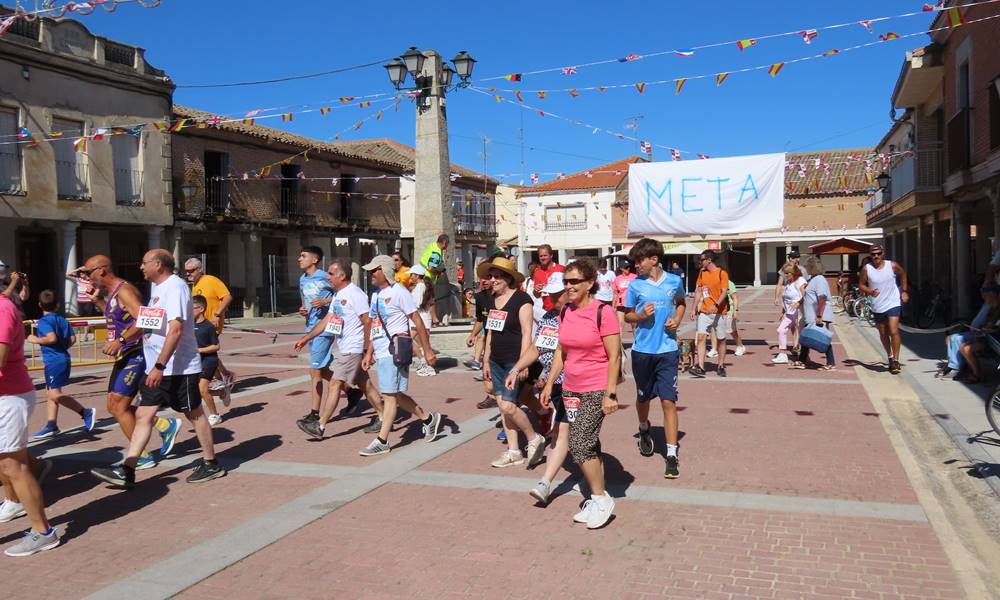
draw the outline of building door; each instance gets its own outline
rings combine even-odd
[[[140,231],[112,231],[113,241],[111,248],[111,260],[116,275],[133,284],[144,298],[148,298],[149,284],[144,279],[140,270],[140,266],[148,244],[147,233]]]
[[[262,311],[275,314],[281,314],[295,311],[299,306],[297,286],[293,287],[292,282],[286,281],[288,270],[287,243],[286,238],[266,237],[262,239],[262,262],[263,284],[260,303]]]
[[[62,298],[64,287],[58,258],[56,254],[57,247],[55,233],[50,230],[17,230],[15,244],[18,249],[17,262],[13,267],[27,275],[31,294],[28,300],[23,302],[23,309],[28,319],[34,319],[42,316],[37,301],[39,291],[47,289],[54,290],[64,305],[66,300]]]
[[[738,245],[732,244],[726,254],[730,280],[739,285],[752,285],[754,277],[753,254],[753,245]]]

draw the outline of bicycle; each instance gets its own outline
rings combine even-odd
[[[995,432],[1000,436],[1000,386],[996,387],[991,395],[987,400],[986,405],[986,416],[989,423]]]
[[[927,329],[932,328],[934,324],[940,320],[943,323],[947,322],[949,311],[948,302],[943,293],[942,287],[936,284],[931,286],[930,301],[926,303],[918,314],[916,322],[917,326],[922,329]]]

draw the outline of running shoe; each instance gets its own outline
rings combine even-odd
[[[475,360],[468,360],[463,362],[463,366],[471,370],[482,370],[482,362]]]
[[[639,431],[639,436],[638,447],[641,455],[647,457],[653,456],[655,449],[653,440],[650,429],[648,427],[645,431],[640,428]]]
[[[299,419],[296,423],[300,430],[314,438],[319,439],[323,439],[324,435],[324,431],[320,427],[318,421],[307,421],[303,419]]]
[[[82,415],[83,421],[83,426],[85,431],[89,432],[93,430],[96,424],[96,408],[85,408]]]
[[[705,378],[705,371],[702,367],[696,366],[692,366],[688,372],[694,377],[701,378]]]
[[[4,500],[0,505],[0,523],[5,523],[22,516],[26,516],[26,512],[22,504],[14,502],[10,500]]]
[[[168,418],[168,427],[164,430],[159,432],[162,439],[162,444],[159,453],[161,458],[169,455],[173,448],[182,424],[180,419],[176,418]]]
[[[771,362],[775,364],[785,364],[789,363],[789,359],[787,354],[783,353],[780,353],[771,359]]]
[[[494,397],[488,395],[476,405],[478,409],[487,409],[492,408],[497,406],[497,403]]]
[[[376,439],[358,453],[362,456],[372,456],[389,453],[391,449],[388,443],[383,443]]]
[[[589,518],[590,513],[594,508],[595,501],[591,499],[587,499],[582,506],[582,508],[579,512],[575,514],[573,518],[574,522],[579,523],[587,523]]]
[[[503,443],[505,443],[507,439],[505,431],[501,429],[498,433],[497,436],[497,440]]]
[[[32,440],[37,441],[55,437],[61,433],[57,425],[48,423],[41,429],[32,436]]]
[[[210,463],[202,460],[193,473],[186,478],[187,483],[200,483],[225,476],[227,472],[216,460]]]
[[[526,452],[528,461],[527,467],[532,468],[541,462],[543,458],[546,445],[546,441],[545,437],[539,434],[536,434],[535,438],[528,443]]]
[[[791,364],[790,368],[800,370],[805,370],[807,367],[805,363],[801,361],[793,361]]]
[[[495,468],[504,468],[523,464],[525,461],[524,457],[520,451],[515,451],[507,450],[496,460],[491,463],[491,466]]]
[[[710,358],[714,358],[718,357],[718,353],[717,350],[713,349],[711,350],[710,350],[706,353],[706,357]]]
[[[899,374],[901,371],[901,366],[898,360],[894,359],[889,359],[889,370],[891,374]]]
[[[225,382],[221,379],[213,379],[210,383],[209,387],[210,391],[221,391],[225,386]]]
[[[19,557],[28,556],[43,551],[52,549],[58,546],[60,542],[58,530],[51,527],[47,533],[38,533],[31,530],[27,531],[21,541],[5,550],[5,555],[13,557]]]
[[[312,412],[310,412],[303,416],[300,420],[309,421],[318,421],[319,419],[319,415]]]
[[[135,470],[144,470],[154,468],[157,464],[157,459],[154,453],[146,452],[144,451],[137,460]]]
[[[123,465],[108,467],[99,467],[91,469],[91,474],[100,479],[112,485],[126,488],[130,488],[135,485],[134,471],[127,470]]]
[[[606,525],[612,516],[615,504],[610,495],[605,492],[605,495],[594,501],[594,504],[589,512],[586,523],[588,529],[597,529]]]
[[[736,347],[735,351],[735,355],[738,356],[742,356],[746,354],[746,350],[745,346],[741,345],[740,345]]]
[[[675,479],[679,477],[679,472],[678,468],[679,464],[679,459],[675,456],[667,456],[665,460],[665,470],[664,477],[668,479]]]
[[[208,415],[208,421],[211,427],[214,427],[222,423],[222,417],[217,414]]]
[[[543,504],[547,504],[548,498],[551,492],[551,484],[544,481],[539,481],[528,493],[539,502]]]
[[[234,387],[235,383],[235,375],[231,372],[227,372],[223,377],[223,382],[225,389],[230,390]]]
[[[377,416],[372,416],[370,422],[363,430],[364,433],[379,433],[381,429],[382,423],[381,419]]]
[[[223,388],[221,396],[222,401],[223,405],[227,408],[231,405],[232,397],[231,392],[232,386],[227,385]]]
[[[428,442],[434,441],[439,436],[442,418],[442,414],[434,412],[430,416],[431,422],[424,426],[424,439]]]
[[[721,366],[717,368],[717,375],[720,377],[727,377],[726,367]]]
[[[941,366],[935,374],[935,378],[943,379],[948,377],[952,373],[952,369],[947,366]]]

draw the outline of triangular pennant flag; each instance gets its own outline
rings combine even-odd
[[[889,41],[897,39],[901,36],[893,32],[887,32],[889,33],[879,35],[880,40],[885,41]]]
[[[749,47],[757,44],[757,39],[743,39],[745,40],[740,40],[736,42],[737,45],[740,51],[742,51]]]
[[[522,75],[519,73],[515,73],[513,74],[509,74],[504,76],[505,79],[509,81],[516,82],[520,82],[522,79]]]
[[[245,125],[252,126],[255,124],[255,119],[251,118],[247,119],[245,119],[241,120],[241,124]]]
[[[947,10],[947,18],[950,28],[956,28],[966,23],[965,22],[962,15],[960,9],[956,7],[952,7]]]
[[[371,101],[363,101],[359,103],[358,106],[363,108],[366,107],[370,107],[371,105]]]
[[[187,123],[187,119],[180,119],[174,123],[169,129],[170,132],[177,132],[183,129]]]
[[[837,49],[832,49],[827,51],[822,54],[822,57],[827,57],[833,55],[838,54],[841,52]]]
[[[572,75],[576,74],[577,67],[575,66],[569,66],[571,67],[566,67],[562,68],[562,74],[565,75]]]
[[[521,92],[518,90],[516,90],[515,93],[515,97],[517,98],[518,102],[522,102],[523,104],[523,98]]]
[[[305,162],[309,162],[310,158],[309,157],[309,151],[312,149],[308,149],[303,153],[303,157],[305,161]]]
[[[682,160],[681,155],[679,150],[671,148],[670,150],[672,159],[674,161],[680,161]]]
[[[331,109],[328,107],[321,107],[319,110],[320,116],[324,116],[329,113]]]
[[[674,52],[677,56],[686,57],[690,57],[694,55],[695,54],[693,50],[689,49],[686,49],[682,50],[675,50]]]
[[[358,130],[362,127],[363,123],[363,121],[358,121],[353,127],[354,130]]]
[[[640,82],[642,83],[637,83],[636,82],[635,87],[641,95],[642,94],[644,93],[644,89],[646,84],[645,82]]]
[[[633,54],[630,54],[626,56],[617,60],[620,62],[629,62],[637,60],[642,58],[641,56]]]
[[[922,11],[924,12],[928,12],[937,10],[941,10],[943,8],[944,4],[943,0],[934,5],[926,4],[928,3],[923,4]]]
[[[340,97],[339,100],[342,104],[346,104],[354,100],[354,97]]]
[[[17,135],[18,139],[32,139],[32,135],[29,129],[23,127],[19,129]]]
[[[171,128],[168,123],[158,122],[154,122],[153,125],[156,130],[161,132],[167,131]],[[51,132],[50,137],[54,135]],[[60,131],[60,136],[62,135]]]
[[[538,91],[537,94],[539,99],[544,99],[546,96],[547,92],[545,91]]]
[[[503,97],[500,95],[494,95],[495,100],[499,103],[503,101]]]
[[[60,138],[64,137],[64,132],[59,131],[57,132],[50,132],[47,134],[49,138]],[[166,124],[160,123],[154,123],[154,126],[160,126],[156,129],[163,131],[167,129]]]
[[[869,33],[873,33],[872,24],[873,23],[869,20],[860,20],[862,21],[858,21],[858,24],[864,27]]]
[[[293,114],[291,113],[285,113],[281,115],[281,121],[284,122],[289,122],[293,121]]]
[[[771,65],[768,72],[771,77],[776,77],[782,69],[784,64],[783,62],[779,62]]]
[[[699,159],[704,160],[710,159],[710,156],[705,154],[700,154],[700,153],[697,155]]]
[[[597,88],[599,92],[603,92],[606,91],[607,88],[604,86],[597,86]]]
[[[728,78],[729,74],[728,72],[723,72],[725,73],[720,73],[716,75],[716,82],[717,86],[721,86],[724,81]]]
[[[579,96],[579,91],[578,93],[576,89],[570,89],[568,93],[572,96],[571,97],[575,98]]]
[[[536,111],[538,115],[543,117],[546,116],[544,112],[541,110],[536,110]]]
[[[87,144],[88,138],[84,136],[85,137],[80,137],[74,140],[73,146],[76,153],[87,153]]]
[[[812,41],[818,37],[818,31],[815,29],[807,29],[799,32],[799,34],[803,40],[807,44],[811,44]]]
[[[382,112],[381,110],[376,113],[375,117],[378,122],[379,119],[380,121],[382,116]]]
[[[683,79],[677,79],[675,82],[675,95],[679,94],[687,80],[686,78],[681,78]]]

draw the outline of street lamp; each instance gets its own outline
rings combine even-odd
[[[415,47],[411,47],[408,51],[403,54],[401,58],[405,65],[406,69],[412,77],[416,78],[422,70],[425,58],[422,52],[421,52]]]
[[[891,177],[888,173],[884,172],[877,176],[876,179],[879,186],[879,189],[884,190],[888,188],[891,182]]]
[[[186,181],[179,187],[185,200],[188,205],[191,203],[198,189],[198,185],[190,181]]]
[[[464,83],[466,82],[471,75],[476,60],[470,56],[465,50],[459,52],[452,60],[455,66],[456,71]]]
[[[406,77],[406,67],[402,60],[396,58],[384,66],[388,73],[391,82],[397,90],[400,88]]]
[[[391,83],[398,90],[402,89],[408,73],[414,82],[414,87],[407,89],[420,91],[422,95],[429,95],[433,80],[430,76],[421,75],[426,56],[414,46],[402,55],[393,59],[388,63],[384,65]],[[467,87],[474,65],[477,61],[465,51],[461,51],[452,60],[454,67],[446,63],[442,65],[438,85],[445,90],[451,89],[456,73],[461,81],[454,87]]]
[[[442,67],[442,69],[440,81],[440,85],[445,88],[450,87],[453,77],[455,73],[451,66],[446,63]]]

